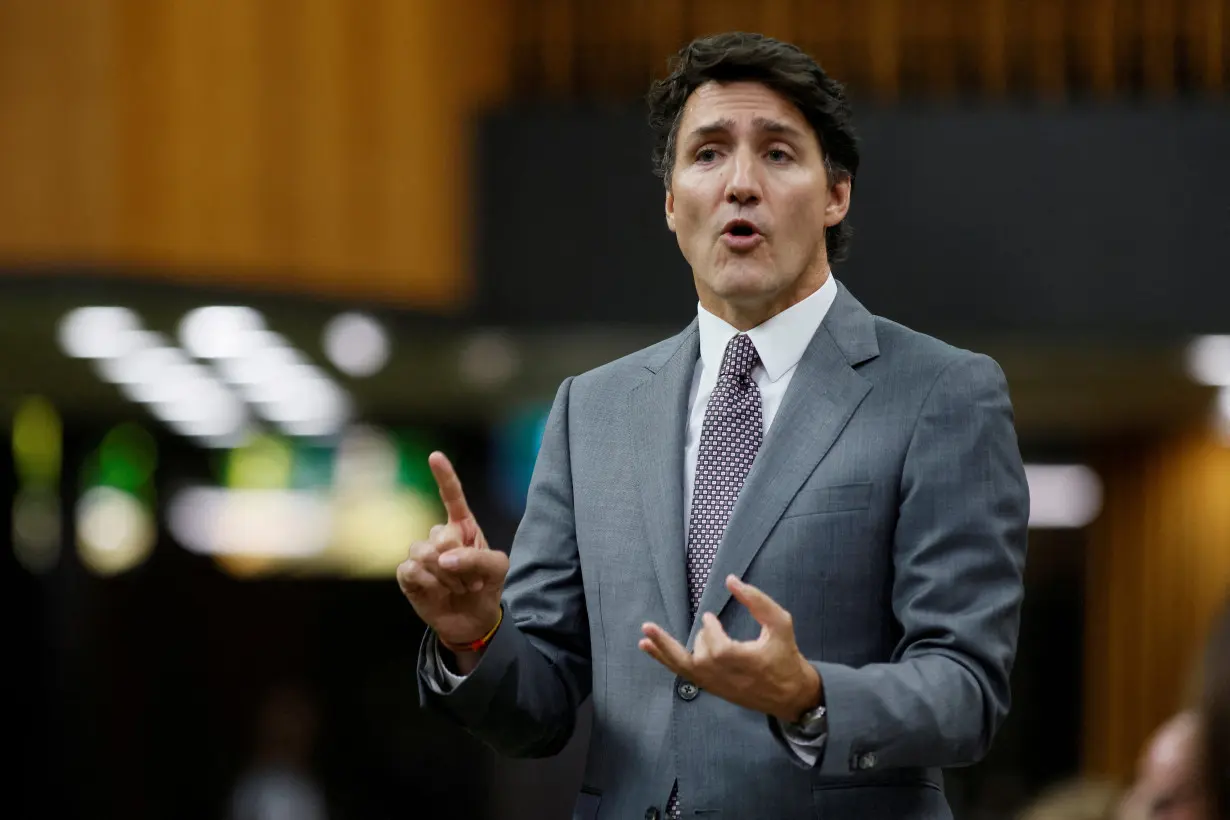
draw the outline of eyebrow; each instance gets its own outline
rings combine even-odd
[[[767,132],[780,134],[797,139],[802,138],[802,134],[797,128],[780,121],[757,115],[752,121],[753,128]],[[724,118],[700,126],[693,130],[689,136],[693,139],[724,133],[729,133],[735,129],[736,125],[735,120],[728,118]]]

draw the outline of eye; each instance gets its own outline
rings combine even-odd
[[[715,161],[717,158],[717,151],[713,148],[704,148],[696,153],[696,161],[702,163],[707,163]]]
[[[766,153],[771,162],[778,163],[782,163],[790,161],[791,157],[789,153],[782,149],[771,149]]]

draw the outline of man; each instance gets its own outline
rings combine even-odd
[[[563,383],[549,417],[511,559],[488,545],[445,456],[430,458],[449,516],[398,570],[399,585],[429,629],[420,653],[420,700],[509,756],[547,756],[560,752],[573,732],[577,707],[592,695],[595,721],[576,818],[767,817],[947,818],[939,768],[979,760],[1007,711],[1021,600],[1028,500],[1005,381],[996,363],[870,315],[830,273],[850,242],[845,219],[859,157],[843,89],[797,48],[759,35],[727,34],[697,40],[681,51],[670,75],[649,94],[668,225],[692,269],[699,300],[698,319],[678,336]]]
[[[1125,801],[1122,814],[1126,818],[1142,818],[1148,820],[1202,820],[1206,817],[1204,797],[1200,782],[1199,741],[1199,719],[1195,712],[1185,711],[1167,720],[1150,738],[1138,764],[1137,780]]]

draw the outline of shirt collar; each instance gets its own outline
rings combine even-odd
[[[837,283],[830,272],[823,285],[807,297],[747,332],[756,348],[769,380],[775,382],[796,366],[837,296]],[[700,339],[700,353],[706,369],[719,370],[728,342],[740,331],[698,305],[698,323]]]

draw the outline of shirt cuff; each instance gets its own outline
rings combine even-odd
[[[782,736],[786,741],[791,751],[799,761],[809,768],[814,767],[822,755],[827,745],[827,733],[814,738],[803,737],[796,734],[789,725],[777,719],[777,724]]]
[[[426,653],[425,670],[425,678],[428,685],[436,694],[443,695],[448,694],[465,680],[466,676],[453,673],[443,662],[441,658],[439,641],[433,637],[431,651]]]

